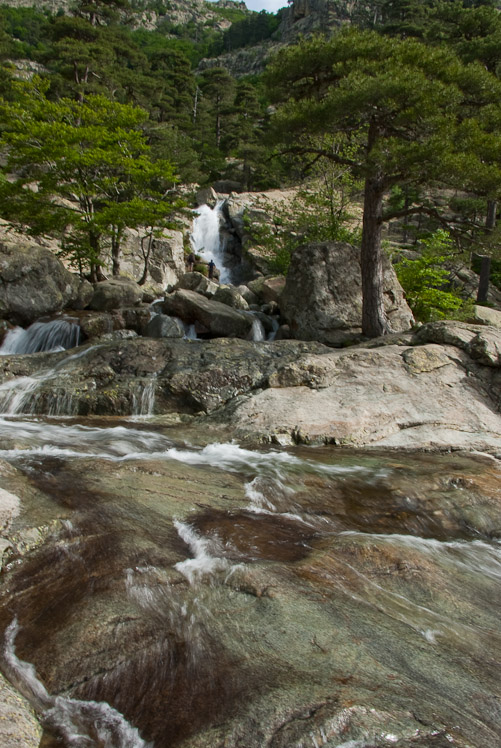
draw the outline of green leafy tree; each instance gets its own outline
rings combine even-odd
[[[126,227],[135,227],[151,222],[152,202],[161,207],[164,216],[168,216],[172,208],[171,202],[162,197],[174,180],[173,166],[168,162],[153,161],[142,127],[148,114],[137,107],[111,102],[101,95],[90,96],[84,103],[67,98],[53,103],[45,97],[46,84],[36,79],[31,83],[17,83],[18,99],[14,102],[2,102],[0,112],[4,127],[1,145],[8,155],[6,171],[18,175],[14,182],[5,181],[0,186],[0,209],[4,217],[15,224],[26,226],[31,234],[49,233],[64,237],[64,248],[70,259],[81,272],[88,270],[93,280],[97,279],[105,248],[111,247],[114,273],[119,272],[120,242]]]
[[[271,91],[278,101],[288,98],[275,115],[274,126],[283,150],[298,154],[313,154],[315,158],[325,158],[349,168],[355,177],[364,180],[361,250],[363,306],[362,327],[365,336],[373,337],[387,333],[390,329],[383,303],[381,237],[384,220],[425,211],[439,215],[436,208],[426,204],[412,205],[396,214],[385,210],[385,197],[394,185],[413,187],[445,185],[463,186],[466,181],[501,181],[499,171],[482,160],[480,143],[476,137],[489,131],[488,116],[495,119],[499,116],[500,89],[497,80],[480,65],[464,66],[452,51],[428,47],[417,40],[382,37],[374,32],[345,29],[331,40],[313,39],[282,51],[269,68],[268,78]],[[354,152],[351,157],[319,147],[312,136],[330,133],[341,133]],[[466,178],[461,167],[465,148],[471,172]],[[493,148],[495,137],[490,133],[484,147]]]

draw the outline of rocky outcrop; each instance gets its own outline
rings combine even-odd
[[[69,356],[65,365],[66,353],[0,357],[0,381],[6,382],[14,376],[28,376],[57,364],[56,368],[40,379],[39,387],[27,393],[26,408],[41,413],[66,414],[130,414],[142,388],[152,386],[155,393],[154,413],[210,414],[203,427],[229,428],[236,438],[252,442],[301,443],[330,443],[344,446],[425,449],[463,448],[487,451],[501,456],[501,367],[499,357],[501,334],[496,328],[445,323],[424,326],[417,336],[390,336],[363,346],[334,350],[319,343],[285,340],[270,343],[220,338],[208,341],[134,339],[91,346],[78,357]],[[440,339],[446,343],[427,342]]]
[[[89,304],[89,308],[94,311],[106,312],[129,306],[133,306],[139,304],[142,299],[142,289],[135,282],[123,277],[115,277],[110,279],[96,284],[94,288],[94,292]]]
[[[200,272],[194,271],[183,274],[176,285],[172,290],[182,289],[187,290],[194,291],[207,297],[208,298],[212,298],[219,287],[218,284],[210,280]]]
[[[157,288],[157,295],[161,296],[164,290],[174,286],[185,271],[185,264],[182,231],[164,230],[161,236],[151,238],[151,249],[148,264],[148,271],[145,283]],[[126,233],[122,245],[122,250],[120,264],[120,270],[121,274],[137,281],[143,277],[144,267],[143,248],[146,253],[150,239],[141,232],[129,229]]]
[[[249,305],[248,303],[238,289],[233,286],[220,286],[214,295],[213,300],[227,305],[235,309],[244,310],[244,311],[249,309]]]
[[[2,242],[0,246],[0,317],[18,325],[28,325],[45,315],[49,315],[69,307],[73,309],[83,309],[89,302],[93,292],[90,284],[67,270],[54,254],[40,245]]]
[[[153,317],[148,324],[145,330],[145,334],[147,337],[158,338],[182,338],[184,334],[184,330],[180,322],[174,318],[162,314],[158,314]]]
[[[203,296],[192,291],[184,290],[177,290],[165,298],[163,309],[166,314],[179,317],[188,324],[199,323],[211,337],[245,338],[250,334],[252,327],[252,317],[222,303],[207,299]]]
[[[333,351],[326,355],[306,356],[292,363],[287,362],[268,379],[269,388],[242,403],[238,403],[230,420],[237,436],[246,437],[250,432],[277,443],[309,442],[314,443],[325,441],[340,445],[410,448],[463,448],[493,451],[501,455],[501,425],[500,406],[501,369],[483,366],[455,347],[427,344],[419,347],[393,345],[372,349],[363,348]]]
[[[360,250],[354,246],[337,242],[324,242],[300,246],[292,256],[284,290],[280,298],[280,310],[294,337],[305,340],[317,340],[326,344],[338,346],[355,339],[361,335],[362,303],[360,260]],[[404,299],[403,292],[388,258],[383,257],[384,279],[384,296],[385,310],[393,330],[397,332],[409,330],[414,321],[412,313]]]

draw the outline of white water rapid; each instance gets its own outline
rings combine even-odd
[[[227,283],[231,282],[230,271],[224,265],[224,243],[221,237],[221,226],[223,222],[222,209],[225,201],[220,200],[213,209],[206,205],[199,206],[195,211],[196,216],[193,222],[191,237],[191,244],[193,252],[201,256],[204,262],[208,262],[212,259],[220,273],[220,283]]]

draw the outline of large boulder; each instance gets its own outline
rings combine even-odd
[[[337,242],[323,242],[303,245],[294,252],[289,269],[284,290],[280,298],[281,311],[295,338],[306,340],[316,340],[329,345],[339,346],[361,335],[362,303],[360,260],[360,250],[348,244]],[[398,332],[409,330],[414,321],[412,313],[404,298],[403,292],[389,259],[383,256],[384,283],[384,305],[393,331]]]
[[[269,387],[238,403],[226,417],[236,438],[247,438],[251,435],[282,444],[298,442],[327,442],[347,446],[375,446],[383,448],[474,449],[501,454],[501,417],[499,413],[500,370],[484,357],[473,358],[475,349],[469,354],[450,345],[427,344],[420,346],[389,345],[376,348],[349,348],[332,350],[327,354],[300,356],[295,361],[284,360],[268,378]]]
[[[209,279],[201,273],[196,271],[192,271],[183,274],[176,285],[173,290],[181,289],[194,291],[209,298],[213,297],[219,287],[217,283]]]
[[[92,285],[67,270],[57,257],[50,250],[35,244],[29,244],[2,242],[0,246],[0,317],[18,325],[29,325],[40,317],[58,312],[65,308],[82,309],[86,307],[92,295]]]
[[[158,338],[182,338],[184,335],[184,330],[182,325],[179,320],[162,314],[157,314],[149,322],[144,333],[147,337]]]
[[[225,286],[218,287],[218,289],[214,295],[214,300],[227,305],[235,309],[245,310],[249,310],[249,305],[236,287],[232,286]]]
[[[135,306],[141,303],[142,299],[142,289],[135,282],[123,277],[117,277],[95,284],[94,293],[90,302],[89,308],[95,311],[109,311],[125,307]]]
[[[251,315],[239,311],[219,302],[207,299],[203,296],[195,292],[187,290],[178,290],[166,296],[163,306],[163,311],[168,315],[180,317],[187,324],[201,323],[208,331],[212,337],[231,337],[246,338],[252,330],[253,319]]]

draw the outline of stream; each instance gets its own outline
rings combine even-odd
[[[0,601],[0,624],[4,633],[2,672],[31,702],[45,726],[42,746],[116,746],[120,748],[303,746],[497,746],[500,741],[499,700],[501,547],[499,543],[499,468],[493,459],[483,455],[387,454],[319,448],[249,450],[230,441],[210,441],[189,427],[165,427],[159,419],[55,417],[12,413],[0,418],[0,462],[4,495],[19,506],[5,545]]]

